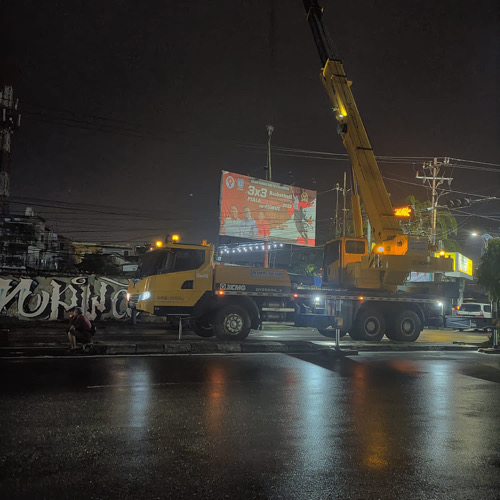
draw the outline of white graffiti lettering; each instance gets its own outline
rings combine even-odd
[[[89,319],[124,319],[127,315],[127,308],[126,295],[128,280],[93,276],[77,277],[38,277],[34,279],[8,276],[0,278],[0,314],[21,319],[59,320],[66,319],[73,308],[77,306],[82,307]]]

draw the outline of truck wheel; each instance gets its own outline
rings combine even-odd
[[[215,326],[214,325],[215,335],[222,340],[242,340],[246,338],[250,332],[251,326],[250,316],[246,310],[242,306],[236,305],[229,305],[217,311]]]
[[[215,334],[213,326],[209,323],[205,321],[199,320],[192,320],[189,322],[189,326],[198,336],[206,338],[213,337]]]
[[[322,336],[335,339],[336,335],[336,333],[335,328],[330,327],[326,329],[318,329],[318,331]],[[341,338],[347,334],[347,332],[341,330],[340,333],[340,338]]]
[[[352,330],[354,329],[352,327],[351,330],[348,332],[351,339],[354,340],[359,341],[357,340],[362,340],[361,337],[358,332]]]
[[[413,342],[418,338],[422,329],[420,318],[413,310],[405,310],[397,315],[390,330],[387,335],[391,340]]]
[[[355,337],[350,333],[351,337],[356,340],[369,341],[380,341],[384,335],[386,329],[386,325],[384,317],[382,314],[374,309],[367,309],[361,313],[357,319],[354,328],[356,330]]]

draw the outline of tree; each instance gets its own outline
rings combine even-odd
[[[500,237],[489,241],[487,248],[481,259],[481,261],[477,273],[478,284],[487,291],[491,301],[500,301]]]
[[[117,275],[121,273],[121,271],[119,267],[111,261],[111,256],[102,254],[85,254],[83,258],[81,263],[76,266],[80,272],[92,274],[109,275]]]
[[[403,223],[404,230],[409,234],[417,236],[427,236],[430,234],[431,224],[431,202],[427,201],[421,202],[412,195],[407,197],[407,202],[414,207],[415,216],[413,220]],[[452,234],[457,234],[457,223],[455,218],[448,209],[441,208],[437,211],[436,222],[436,241],[443,241],[444,250],[451,252],[456,252],[460,251],[460,245],[454,240],[448,237]]]
[[[411,195],[406,198],[407,204],[413,206],[415,215],[413,219],[409,220],[401,220],[400,224],[404,232],[410,235],[428,237],[430,233],[431,225],[431,202],[427,201],[421,202]],[[460,252],[460,246],[457,241],[448,237],[452,234],[457,234],[457,223],[455,218],[448,209],[441,208],[437,211],[436,224],[436,242],[442,241],[444,250],[450,252]],[[345,234],[348,236],[354,236],[354,228],[352,220],[352,211],[348,210],[346,218],[346,229]],[[367,217],[362,204],[363,218],[363,231],[366,236],[367,233]]]

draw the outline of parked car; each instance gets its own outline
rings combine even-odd
[[[491,304],[485,303],[470,302],[466,302],[459,307],[456,312],[457,316],[465,316],[479,318],[492,318]]]

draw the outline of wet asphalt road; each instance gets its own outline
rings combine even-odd
[[[5,498],[162,498],[403,499],[498,499],[500,488],[500,384],[499,357],[471,352],[423,352],[419,353],[365,353],[351,358],[335,359],[323,353],[301,354],[247,354],[15,359],[1,360],[0,367],[0,494]]]

